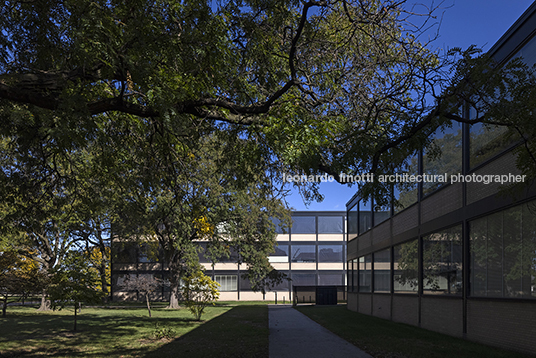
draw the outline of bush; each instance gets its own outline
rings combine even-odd
[[[200,320],[206,306],[210,305],[214,305],[219,297],[219,292],[218,290],[219,284],[206,275],[200,270],[198,270],[189,276],[185,277],[182,292],[186,307],[187,307],[194,316],[196,320]]]

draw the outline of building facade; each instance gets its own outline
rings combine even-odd
[[[446,174],[472,179],[453,183],[431,182],[393,188],[391,205],[379,208],[374,205],[374,198],[361,197],[359,191],[347,204],[348,230],[348,309],[363,313],[509,349],[532,353],[536,350],[536,192],[532,186],[514,194],[501,191],[501,185],[496,182],[485,184],[484,175],[506,175],[509,182],[523,180],[515,164],[516,158],[514,151],[519,142],[506,137],[504,128],[491,126],[454,124],[450,130],[435,133],[431,140],[447,153],[438,159],[428,159],[425,150],[406,160],[409,174]],[[512,58],[521,57],[531,66],[536,62],[536,7],[534,3],[488,53],[497,61],[504,64]],[[466,119],[475,115],[469,110],[465,110]]]
[[[246,269],[243,265],[238,265],[234,257],[213,264],[205,258],[201,249],[200,262],[205,268],[205,273],[220,284],[220,301],[241,300],[266,300],[282,302],[291,302],[292,298],[293,286],[343,286],[346,282],[346,212],[327,211],[323,212],[292,212],[292,226],[285,230],[277,226],[277,243],[274,253],[269,256],[269,261],[275,269],[285,274],[289,280],[285,280],[277,286],[272,288],[264,294],[252,291],[249,281],[243,277]],[[155,243],[139,243],[114,241],[112,245],[113,256],[112,269],[112,300],[140,300],[138,292],[125,290],[123,282],[127,275],[152,275],[165,280],[168,276],[168,270]],[[169,300],[169,288],[164,285],[153,293],[152,300]],[[205,248],[206,244],[200,241],[199,245]]]

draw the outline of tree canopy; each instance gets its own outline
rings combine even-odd
[[[502,66],[472,48],[441,54],[434,50],[425,36],[434,22],[434,9],[413,7],[404,0],[216,1],[183,2],[168,0],[146,1],[89,0],[35,1],[6,1],[0,11],[0,191],[1,233],[24,238],[40,250],[40,258],[50,271],[76,239],[91,240],[101,248],[114,222],[121,231],[128,225],[131,234],[154,234],[171,255],[181,254],[177,262],[184,262],[195,250],[189,245],[211,227],[217,253],[236,247],[240,261],[251,266],[251,277],[260,282],[270,273],[265,253],[272,248],[274,232],[268,217],[281,215],[282,173],[331,174],[338,178],[340,173],[392,172],[405,166],[408,156],[430,143],[428,135],[454,121],[505,125],[525,142],[519,165],[525,172],[536,173],[533,114],[536,87],[532,70],[518,59]],[[460,103],[466,103],[478,114],[470,120],[459,114]],[[314,184],[308,183],[304,190],[308,199],[320,198]],[[227,235],[235,239],[230,245],[221,244]]]
[[[435,51],[424,36],[434,22],[434,9],[413,6],[405,1],[380,0],[284,1],[224,1],[190,2],[138,0],[133,2],[115,1],[7,1],[1,11],[0,94],[4,111],[14,112],[14,106],[21,106],[37,113],[54,113],[48,122],[35,122],[34,127],[48,128],[60,147],[81,145],[105,129],[106,120],[126,121],[128,126],[144,126],[171,133],[185,144],[213,131],[238,131],[238,135],[264,145],[273,160],[286,164],[285,171],[326,172],[337,176],[341,172],[374,172],[392,170],[392,165],[400,165],[412,150],[426,144],[426,136],[449,120],[465,120],[456,113],[462,100],[482,109],[476,121],[497,122],[513,126],[504,109],[511,108],[529,117],[526,92],[505,98],[497,95],[504,89],[530,89],[531,85],[515,65],[500,73],[491,60],[482,59],[474,49],[453,52],[444,56]],[[17,131],[17,117],[4,113],[4,132]]]

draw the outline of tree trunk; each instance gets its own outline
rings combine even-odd
[[[43,290],[42,292],[41,299],[41,303],[39,308],[38,311],[47,311],[51,310],[51,303],[47,296],[47,294],[46,290]]]
[[[169,301],[169,305],[165,308],[170,309],[179,309],[180,307],[178,299],[179,285],[177,280],[177,284],[175,286],[172,281],[171,284],[171,292]]]
[[[7,293],[4,297],[3,301],[2,316],[2,317],[6,317],[7,305]]]
[[[151,312],[149,297],[149,293],[147,291],[146,294],[146,300],[149,316],[150,317],[152,317]]]
[[[78,303],[75,303],[74,312],[74,331],[78,330],[77,329],[77,319]]]
[[[105,295],[103,298],[105,304],[109,299],[109,291],[107,282],[107,278],[106,274],[107,264],[110,258],[106,254],[106,247],[102,238],[100,230],[98,233],[99,241],[99,250],[101,251],[102,259],[98,269],[101,281],[102,290]]]
[[[171,290],[169,301],[168,309],[180,309],[179,303],[180,285],[181,269],[180,265],[177,261],[177,253],[175,248],[172,254],[167,255],[168,259],[169,270],[169,274],[170,292]]]

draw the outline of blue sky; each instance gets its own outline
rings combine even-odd
[[[446,50],[455,47],[466,48],[473,44],[485,51],[489,50],[532,3],[532,0],[446,0],[440,4],[441,10],[437,11],[438,19],[442,13],[441,26],[439,30],[439,38],[434,42],[434,47]],[[313,210],[317,211],[346,210],[345,205],[355,192],[355,188],[336,183],[322,183],[319,190],[325,197],[324,201],[320,203],[313,202],[306,208],[300,195],[295,190],[287,199],[289,205],[296,210]],[[424,0],[420,3],[431,3]],[[434,2],[437,7],[439,2]]]

